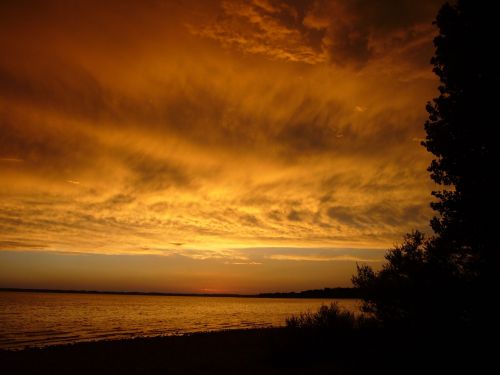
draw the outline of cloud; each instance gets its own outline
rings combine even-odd
[[[23,159],[14,158],[2,157],[4,158],[0,158],[0,162],[15,163],[20,163],[24,161]]]
[[[225,46],[236,48],[248,53],[259,54],[274,59],[313,64],[324,62],[325,58],[317,43],[321,34],[313,30],[308,30],[303,27],[297,8],[285,2],[251,1],[222,1],[222,11],[217,20],[200,29],[194,27],[190,28],[194,34],[217,40]]]
[[[293,221],[301,221],[301,216],[299,212],[294,210],[292,210],[288,213],[287,218],[288,220]]]
[[[260,265],[263,263],[257,262],[226,262],[223,264],[238,265]]]
[[[118,254],[151,254],[202,260],[217,259],[233,263],[278,262],[287,259],[369,260],[373,258],[353,252],[334,254],[318,252],[316,248],[384,249],[395,243],[402,234],[414,228],[425,229],[431,213],[427,203],[432,186],[425,170],[430,158],[414,139],[422,138],[426,101],[434,96],[436,84],[428,65],[432,43],[434,2],[295,1],[254,1],[165,2],[146,2],[49,2],[26,8],[12,3],[0,11],[0,130],[0,235],[5,249],[21,249],[23,243],[55,252]],[[274,258],[252,257],[238,252],[249,247],[263,247]],[[297,247],[305,249],[301,254],[274,253],[275,247]]]
[[[369,263],[380,264],[384,259],[384,251],[377,249],[358,249],[352,248],[348,249],[322,248],[293,248],[275,247],[273,248],[250,248],[237,250],[239,255],[248,262],[257,262],[265,264],[271,262],[289,261],[296,262],[332,262]]]
[[[126,158],[125,162],[129,167],[133,175],[131,183],[133,189],[141,191],[164,191],[173,186],[188,187],[191,183],[191,178],[180,165],[178,166],[165,160],[156,160],[148,155],[140,154],[136,154]]]
[[[375,227],[380,227],[381,225],[394,226],[409,225],[413,224],[416,225],[423,220],[425,220],[426,214],[426,207],[421,205],[401,206],[398,203],[390,201],[382,201],[370,206],[370,205],[360,207],[352,206],[333,206],[328,208],[326,212],[329,218],[337,222],[347,226],[362,228]]]
[[[0,243],[0,250],[9,249],[42,249],[47,246],[43,245],[45,244],[38,243],[34,243],[23,241],[7,241],[1,240]]]
[[[329,256],[321,256],[313,255],[307,254],[309,255],[273,255],[269,256],[269,259],[277,260],[294,261],[330,262],[335,261],[340,261],[361,262],[379,262],[382,260],[365,259],[347,255],[333,256],[327,257]]]
[[[413,1],[403,1],[387,0],[375,2],[365,0],[347,1],[338,0],[294,1],[261,1],[239,0],[237,1],[222,1],[220,13],[216,19],[202,28],[191,27],[193,33],[216,40],[226,47],[238,49],[250,54],[260,54],[272,59],[311,64],[318,64],[329,62],[344,66],[348,65],[360,67],[366,64],[368,60],[380,57],[418,39],[423,33],[431,33],[430,21],[441,4],[439,0],[427,0],[416,5]]]

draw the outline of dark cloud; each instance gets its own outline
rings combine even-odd
[[[129,204],[135,201],[137,199],[133,196],[120,193],[113,196],[105,201],[105,204],[111,206],[109,207],[114,207]]]
[[[293,221],[301,221],[302,219],[300,211],[292,210],[288,213],[287,218],[288,220]]]
[[[351,206],[331,206],[326,210],[326,214],[335,221],[350,227],[365,228],[380,228],[385,226],[395,228],[407,227],[409,231],[414,226],[423,221],[428,216],[428,208],[421,205],[412,205],[406,206],[400,202],[389,202],[379,202],[373,205],[365,205],[361,207]]]
[[[69,127],[63,130],[60,128],[47,123],[45,119],[36,119],[28,117],[13,108],[9,109],[0,109],[0,124],[1,128],[0,137],[0,147],[5,155],[14,155],[24,160],[23,164],[16,167],[23,168],[44,169],[50,165],[54,168],[58,168],[63,170],[68,163],[80,157],[85,158],[92,154],[90,150],[95,142],[90,139],[77,129]]]
[[[254,1],[222,1],[221,11],[216,21],[209,24],[200,30],[193,30],[194,33],[217,40],[225,46],[237,48],[245,52],[261,54],[273,59],[280,59],[297,62],[312,64],[323,61],[320,42],[323,31],[311,30],[307,31],[301,21],[303,17],[304,9],[296,4],[284,2]]]
[[[23,249],[42,249],[46,247],[47,246],[41,243],[36,243],[21,241],[8,241],[0,240],[0,249],[2,250]]]
[[[371,1],[367,0],[337,1],[318,0],[307,14],[304,20],[305,24],[312,28],[324,29],[326,33],[323,43],[332,62],[342,65],[354,64],[361,67],[371,58],[382,53],[389,53],[393,49],[409,43],[418,36],[418,29],[425,25],[424,32],[429,33],[431,21],[442,3],[442,0],[429,0],[416,2],[411,0],[393,0]]]
[[[119,193],[107,198],[100,202],[94,202],[83,205],[84,209],[89,211],[108,210],[116,210],[125,209],[135,202],[137,198],[132,195],[123,193]]]
[[[98,119],[102,114],[111,112],[111,105],[112,99],[110,94],[96,79],[92,74],[75,64],[52,61],[46,65],[42,62],[36,64],[16,65],[15,67],[3,68],[0,61],[0,93],[4,98],[30,105],[70,114],[74,116],[80,116],[94,120]]]
[[[313,64],[329,61],[342,66],[361,67],[371,58],[392,49],[411,42],[417,35],[421,25],[429,26],[442,1],[438,0],[428,0],[417,2],[410,0],[399,1],[395,0],[372,1],[366,0],[343,1],[338,0],[294,1],[275,1],[241,0],[223,3],[217,21],[206,26],[200,34],[215,39],[224,45],[238,48],[248,53],[264,54],[270,58]]]
[[[246,214],[244,216],[243,214],[240,218],[243,224],[253,226],[258,226],[262,225],[262,224],[259,219],[257,219],[254,215]]]
[[[165,160],[158,160],[146,154],[138,153],[130,155],[126,158],[125,163],[129,167],[133,174],[131,184],[131,188],[138,191],[144,191],[148,192],[161,191],[165,190],[171,187],[182,187],[186,188],[192,186],[193,178],[184,170],[186,169]]]
[[[266,215],[271,219],[276,221],[280,221],[283,220],[283,216],[282,212],[281,212],[277,210],[272,210]]]
[[[362,227],[363,223],[359,221],[364,219],[360,216],[360,212],[355,212],[355,208],[339,206],[334,206],[327,209],[327,215],[333,219],[349,226]]]

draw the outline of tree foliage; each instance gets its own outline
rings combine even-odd
[[[426,281],[420,279],[425,273],[423,269],[426,265],[426,253],[423,248],[424,242],[424,236],[419,232],[415,232],[406,236],[402,245],[396,247],[385,255],[387,262],[378,273],[368,266],[358,266],[358,275],[353,277],[353,283],[365,292],[365,301],[362,310],[373,314],[381,321],[390,322],[409,321],[411,316],[415,314],[414,308],[419,307],[414,303],[416,288],[422,289]]]
[[[402,244],[387,252],[387,262],[378,273],[367,266],[358,267],[358,274],[353,277],[353,284],[362,290],[364,297],[364,309],[388,324],[402,323],[413,324],[478,322],[481,312],[487,311],[485,304],[491,294],[498,292],[499,276],[497,269],[499,255],[494,239],[498,201],[496,174],[500,148],[496,146],[497,105],[500,63],[496,49],[498,41],[494,18],[496,13],[486,1],[458,0],[454,5],[446,4],[441,7],[435,22],[440,33],[434,40],[435,54],[431,61],[433,70],[440,79],[439,96],[426,106],[429,116],[425,126],[427,136],[422,143],[435,157],[428,169],[432,178],[441,188],[432,194],[437,199],[430,204],[437,214],[430,222],[435,235],[426,240],[419,231],[406,236]]]
[[[373,315],[377,320],[382,322],[387,326],[429,327],[430,328],[438,326],[443,327],[455,326],[467,320],[467,312],[461,307],[464,287],[462,278],[456,276],[450,263],[437,262],[429,250],[433,239],[428,239],[418,230],[404,236],[403,243],[388,251],[385,257],[387,261],[379,271],[374,271],[369,265],[358,266],[357,273],[352,279],[354,285],[362,291],[363,301],[362,310]]]
[[[495,171],[499,160],[499,149],[496,136],[498,89],[500,83],[498,51],[495,46],[498,42],[496,27],[493,17],[494,11],[486,2],[461,0],[454,5],[445,4],[440,10],[435,23],[439,29],[439,34],[434,40],[435,54],[431,61],[441,83],[439,87],[440,95],[427,105],[429,118],[425,125],[427,136],[423,144],[436,157],[428,168],[432,179],[443,188],[432,193],[438,200],[431,205],[438,214],[430,223],[436,235],[435,243],[436,256],[446,257],[465,272],[477,272],[483,274],[488,271],[482,268],[498,261],[498,253],[494,245],[493,236],[498,206],[496,175]]]

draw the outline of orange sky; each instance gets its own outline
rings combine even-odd
[[[5,0],[0,5],[0,286],[147,290],[248,292],[316,288],[349,284],[356,262],[379,265],[384,252],[408,231],[428,228],[431,182],[425,169],[431,158],[419,144],[424,133],[425,103],[436,94],[437,81],[429,64],[435,30],[431,24],[441,1],[380,0],[282,1],[25,1]]]

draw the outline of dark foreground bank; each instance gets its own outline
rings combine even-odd
[[[479,347],[480,343],[477,335],[457,335],[453,337],[442,335],[429,336],[425,334],[410,335],[399,332],[388,332],[375,329],[329,333],[308,330],[277,328],[270,329],[224,331],[169,337],[145,338],[115,341],[101,341],[18,351],[0,351],[0,363],[3,374],[206,374],[413,374],[440,371],[444,373],[485,373],[486,360],[491,357]]]

